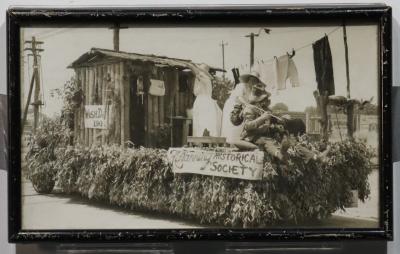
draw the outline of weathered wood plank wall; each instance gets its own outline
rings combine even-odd
[[[131,140],[131,126],[134,109],[129,108],[133,105],[139,105],[139,103],[131,103],[131,99],[141,100],[141,96],[136,96],[132,97],[130,86],[132,82],[131,78],[138,76],[132,74],[135,64],[120,61],[120,62],[101,63],[91,66],[81,67],[76,69],[76,77],[82,88],[84,95],[82,103],[75,111],[74,126],[75,143],[88,146],[96,145],[113,144],[124,145],[127,141]],[[164,68],[164,74],[151,78],[164,80],[166,91],[164,96],[154,96],[147,93],[150,83],[150,71],[144,69],[149,67],[140,65],[135,69],[143,73],[146,93],[144,97],[143,104],[144,110],[145,146],[152,147],[157,144],[157,133],[160,127],[171,122],[170,117],[177,116],[186,116],[186,109],[193,107],[194,98],[191,89],[179,90],[179,71],[174,68]],[[106,105],[106,111],[109,111],[109,130],[91,129],[84,127],[84,105]],[[156,73],[163,73],[160,70]]]

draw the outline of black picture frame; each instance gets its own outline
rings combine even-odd
[[[392,24],[391,7],[384,5],[325,5],[295,6],[286,6],[235,7],[167,8],[78,8],[74,9],[28,8],[10,8],[7,13],[7,58],[8,74],[9,158],[8,165],[9,214],[8,225],[10,242],[44,241],[101,242],[105,241],[114,242],[150,242],[188,240],[260,241],[281,240],[289,241],[294,240],[365,240],[369,239],[380,240],[391,240],[393,235],[392,180],[392,165],[391,154],[392,134],[391,127],[392,45]],[[381,117],[380,128],[380,219],[379,228],[367,228],[363,229],[343,228],[312,229],[308,228],[268,229],[224,229],[158,230],[43,230],[27,231],[21,229],[21,146],[20,71],[20,28],[25,24],[33,25],[38,24],[67,24],[77,22],[91,24],[122,22],[146,22],[154,24],[158,24],[167,22],[173,24],[184,22],[211,24],[215,22],[240,22],[247,23],[272,21],[277,22],[282,20],[286,22],[307,21],[320,22],[338,19],[347,19],[377,22],[379,26],[379,62],[380,100],[379,105]]]

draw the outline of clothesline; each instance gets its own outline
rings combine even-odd
[[[319,39],[317,40],[312,42],[304,45],[300,47],[293,49],[294,52],[297,52],[302,50],[311,46],[317,41],[319,40]],[[272,62],[276,56],[275,56],[266,60],[262,59],[258,59],[257,62],[261,62],[266,63]],[[343,27],[339,26],[324,35],[328,36],[332,34],[341,28]],[[246,67],[249,65],[247,64],[245,65],[240,65],[241,69],[243,69],[243,66]]]

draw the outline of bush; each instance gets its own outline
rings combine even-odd
[[[146,148],[134,149],[114,146],[90,148],[77,146],[56,149],[54,160],[49,160],[44,168],[56,168],[58,185],[63,193],[75,193],[87,198],[101,201],[126,208],[168,214],[195,220],[207,224],[215,224],[232,227],[264,227],[273,225],[282,220],[289,220],[297,223],[304,220],[325,218],[338,209],[343,209],[350,200],[352,189],[358,189],[360,199],[364,200],[370,194],[367,179],[370,169],[368,149],[363,143],[347,142],[333,143],[330,158],[326,163],[310,162],[306,165],[301,158],[291,157],[289,170],[284,170],[268,156],[265,160],[263,180],[255,181],[191,174],[173,174],[170,166],[166,160],[166,150]],[[318,147],[317,143],[312,145]]]
[[[344,209],[351,199],[351,191],[357,188],[360,200],[365,201],[369,194],[368,176],[371,171],[371,161],[372,155],[365,143],[352,141],[332,143],[328,161],[323,163],[312,161],[306,164],[303,159],[295,153],[291,153],[288,167],[282,167],[280,163],[266,155],[264,165],[264,176],[262,180],[255,181],[191,174],[174,174],[166,159],[166,149],[140,148],[136,149],[117,146],[91,147],[68,146],[71,134],[64,121],[59,118],[54,120],[44,119],[33,138],[27,157],[29,176],[37,193],[50,193],[56,183],[63,193],[78,194],[89,199],[96,200],[130,209],[155,212],[177,216],[188,219],[193,219],[205,224],[216,224],[231,227],[264,227],[273,225],[280,221],[287,220],[296,223],[306,220],[325,218],[338,209]],[[323,150],[323,143],[303,141],[305,145],[314,150]]]
[[[229,98],[230,94],[234,87],[234,83],[228,79],[224,79],[216,76],[215,75],[212,81],[212,98],[217,101],[217,103],[221,109],[223,108],[226,101]]]
[[[26,157],[28,168],[28,177],[31,181],[35,190],[39,193],[50,193],[53,189],[55,184],[57,171],[56,168],[57,158],[54,152],[57,146],[66,146],[71,135],[69,129],[65,127],[60,118],[53,119],[43,118],[40,127],[38,128],[29,145],[29,151]]]

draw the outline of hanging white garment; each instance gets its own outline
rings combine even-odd
[[[210,135],[214,137],[219,137],[221,133],[222,110],[219,107],[216,101],[211,98],[212,92],[212,86],[211,79],[207,75],[202,72],[198,72],[196,75],[193,92],[196,97],[193,106],[193,136],[202,137],[206,128]]]
[[[277,90],[277,59],[274,57],[272,60],[264,62],[262,61],[257,64],[256,69],[260,75],[260,80],[264,83],[266,84],[266,90],[272,94]]]
[[[247,85],[243,83],[239,83],[231,93],[230,96],[224,104],[222,122],[222,129],[221,136],[226,138],[227,143],[231,144],[236,140],[240,140],[240,135],[243,130],[243,124],[237,126],[233,125],[230,119],[231,112],[233,111],[235,104],[237,104],[237,99],[240,97],[247,101],[251,92],[251,88]]]
[[[276,62],[277,68],[276,66],[277,84],[277,88],[278,90],[282,90],[286,89],[286,82],[289,78],[290,84],[291,82],[292,87],[298,87],[299,85],[299,80],[297,68],[292,58],[291,58],[286,54],[276,58],[277,64]]]

